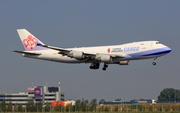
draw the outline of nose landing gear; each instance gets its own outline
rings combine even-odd
[[[156,65],[156,62],[151,63],[154,65]]]
[[[154,58],[154,60],[152,64],[155,65],[156,65],[156,59],[158,58]]]

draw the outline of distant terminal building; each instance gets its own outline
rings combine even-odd
[[[0,104],[3,100],[4,101],[7,103],[12,102],[13,106],[15,104],[20,104],[24,105],[29,101],[27,100],[31,99],[35,102],[33,103],[39,103],[40,101],[44,104],[50,103],[51,104],[53,103],[51,102],[58,101],[64,101],[65,99],[65,97],[61,90],[60,84],[60,82],[58,87],[48,87],[47,83],[46,82],[46,86],[34,86],[30,88],[28,88],[28,92],[27,93],[23,92],[22,92],[15,94],[0,94]]]

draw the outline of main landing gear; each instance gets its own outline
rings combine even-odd
[[[94,64],[93,62],[89,68],[91,69],[95,69],[93,70],[98,69],[99,69],[100,63],[94,62]],[[104,67],[102,69],[105,71],[108,66],[108,65],[104,63]]]
[[[154,58],[154,60],[152,64],[155,65],[156,65],[156,59],[158,58]]]
[[[99,69],[100,63],[92,63],[90,67],[90,69]]]
[[[104,67],[102,69],[105,71],[108,66],[108,65],[104,63]]]

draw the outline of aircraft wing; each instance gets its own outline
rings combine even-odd
[[[43,45],[37,45],[39,46],[51,49],[55,50],[60,51],[59,54],[67,55],[73,50],[67,49],[65,49],[51,46]],[[90,56],[94,56],[98,53],[96,53],[82,52],[84,53],[84,55]]]
[[[63,53],[64,52],[65,53],[66,52],[70,52],[70,50],[65,49],[56,47],[44,45],[36,45],[39,46],[51,49],[59,51]]]
[[[122,58],[125,56],[122,54],[118,54],[120,55],[114,54],[105,54],[97,53],[89,52],[85,52],[83,51],[82,53],[84,54],[85,58],[81,60],[84,61],[85,61],[96,58],[99,56],[105,55],[109,55],[114,58]],[[56,47],[44,45],[38,44],[36,45],[39,46],[47,48],[54,50],[60,51],[59,52],[59,54],[65,55],[69,57],[72,57],[72,54],[74,50],[66,49]],[[77,51],[75,50],[76,52],[80,52],[82,51]]]

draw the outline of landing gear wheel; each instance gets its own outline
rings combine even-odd
[[[88,68],[92,69],[94,67],[91,66]]]
[[[104,64],[104,67],[102,69],[105,71],[108,66],[107,64]]]
[[[95,69],[93,70],[98,69],[99,69],[99,65],[101,64],[95,62],[94,64],[93,62],[89,68],[91,69]]]
[[[156,65],[156,61],[157,57],[155,57],[153,63],[151,64]]]
[[[154,65],[156,65],[156,62],[151,63]]]

